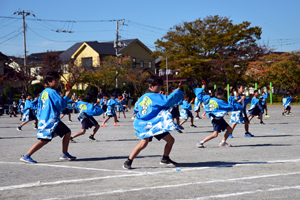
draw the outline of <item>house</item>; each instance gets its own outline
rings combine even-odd
[[[80,66],[91,67],[95,67],[99,66],[106,56],[116,56],[116,52],[115,45],[114,41],[100,43],[96,41],[91,41],[89,42],[77,43],[61,54],[60,55],[61,60],[66,61],[69,59],[74,59],[76,64]],[[152,56],[152,51],[139,40],[137,39],[131,39],[127,40],[120,40],[118,43],[118,56],[130,56],[132,59],[132,67],[138,71],[142,70],[151,74],[155,74],[155,60]],[[116,84],[116,88],[129,82],[124,78],[119,78]],[[76,89],[85,89],[85,84],[78,84]],[[67,65],[67,63],[64,64]]]
[[[30,74],[36,77],[36,80],[33,81],[32,84],[40,83],[43,78],[40,74],[40,69],[42,68],[44,59],[45,56],[50,53],[55,53],[59,55],[65,51],[48,51],[46,52],[36,53],[30,54],[27,58],[27,65],[31,66],[30,69]]]
[[[0,53],[0,77],[3,77],[3,80],[0,81],[0,93],[3,93],[3,89],[7,86],[10,85],[16,88],[19,87],[20,87],[21,83],[17,81],[13,81],[22,79],[22,77],[18,72],[18,71],[13,68],[10,67],[10,66],[13,62],[13,61],[10,57],[5,55],[1,52]]]

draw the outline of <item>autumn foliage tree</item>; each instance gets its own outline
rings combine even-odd
[[[245,21],[239,24],[233,24],[230,18],[217,16],[207,16],[206,18],[184,23],[171,28],[164,37],[155,42],[157,50],[153,53],[156,56],[168,57],[168,66],[172,69],[180,69],[179,76],[192,79],[196,84],[201,85],[202,80],[205,80],[207,84],[217,84],[222,86],[229,84],[234,86],[238,82],[243,82],[243,78],[247,70],[248,63],[267,53],[269,49],[265,46],[261,46],[256,43],[260,38],[262,32],[260,27],[251,27],[249,22]],[[235,64],[240,67],[238,72],[234,69]],[[165,67],[165,58],[160,65]]]
[[[89,85],[93,85],[97,87],[100,91],[100,87],[105,93],[109,88],[111,88],[115,87],[116,83],[116,79],[120,79],[121,78],[125,75],[128,68],[132,65],[131,59],[132,58],[128,57],[117,58],[113,56],[107,56],[101,61],[100,66],[91,68],[88,70],[86,70],[86,72],[82,79],[82,81],[89,84]]]
[[[61,76],[62,82],[60,82],[61,89],[65,89],[64,84],[68,84],[71,88],[76,84],[81,82],[84,75],[86,71],[86,66],[78,65],[76,65],[74,60],[72,59],[71,59],[66,62],[61,61],[59,55],[55,52],[50,52],[44,56],[43,61],[43,66],[40,71],[41,75],[44,75],[46,72],[51,71],[57,71]]]
[[[267,86],[271,81],[274,86],[289,89],[297,89],[300,84],[300,52],[294,52],[290,53],[285,53],[280,55],[275,53],[270,54],[262,57],[258,60],[250,63],[249,68],[247,72],[251,78],[257,80],[260,87]]]

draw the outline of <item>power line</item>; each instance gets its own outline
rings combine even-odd
[[[152,28],[159,30],[166,31],[168,30],[164,29],[152,26],[143,24],[136,22],[134,22],[130,20],[128,20],[128,22],[141,26]]]
[[[0,43],[1,44],[2,44],[20,35],[21,34],[23,33],[21,32],[19,33],[18,33],[15,35]]]
[[[1,39],[6,37],[14,33],[14,32],[18,32],[22,27],[21,26],[18,30],[14,30],[14,31],[0,38]]]
[[[77,42],[75,41],[59,41],[50,39],[43,36],[37,33],[33,30],[31,28],[27,27],[27,28],[40,37],[47,40],[54,42]]]

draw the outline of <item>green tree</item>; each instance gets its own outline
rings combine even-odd
[[[251,76],[258,82],[260,87],[267,86],[271,81],[274,86],[290,89],[298,89],[300,82],[300,52],[293,52],[291,53],[285,53],[280,55],[273,53],[262,57],[258,60],[250,63],[249,68],[247,73]]]
[[[216,84],[222,86],[229,84],[234,86],[245,77],[246,70],[249,62],[252,61],[269,51],[267,47],[258,45],[255,41],[259,40],[262,32],[260,27],[250,27],[250,22],[245,21],[239,24],[233,24],[231,20],[227,17],[221,17],[217,16],[208,16],[204,19],[200,19],[190,22],[185,22],[170,29],[164,37],[155,42],[157,50],[154,52],[154,56],[161,56],[168,59],[168,65],[170,69],[180,69],[179,77],[184,77],[191,78],[197,85],[201,85],[202,79],[208,84]],[[234,69],[234,65],[239,66],[238,72]],[[161,66],[165,66],[165,59],[161,62]]]
[[[88,69],[82,78],[82,81],[89,84],[89,85],[93,85],[97,87],[100,91],[101,88],[104,92],[107,92],[109,88],[114,88],[116,82],[116,78],[123,77],[129,66],[131,66],[131,60],[129,57],[125,57],[116,59],[116,57],[112,56],[106,56],[102,62],[101,60],[100,66]]]

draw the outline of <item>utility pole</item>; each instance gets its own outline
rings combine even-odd
[[[27,74],[28,73],[26,61],[26,38],[25,33],[26,31],[25,16],[31,15],[35,17],[35,15],[29,11],[23,11],[25,10],[19,11],[19,10],[13,13],[15,14],[22,15],[23,25],[23,37],[24,53],[24,60],[25,74]]]
[[[167,88],[166,86],[167,90],[167,94],[169,95],[168,84],[168,72],[169,74],[168,69],[168,58],[166,55],[166,80]]]
[[[118,48],[123,46],[121,45],[119,45],[119,22],[120,24],[120,25],[124,25],[125,21],[124,19],[122,20],[117,20],[116,23],[116,41],[114,43],[114,47],[116,51],[116,61],[118,64],[118,56],[121,56],[118,53]],[[117,77],[116,78],[116,88],[118,88],[118,81]],[[116,71],[116,76],[119,74],[118,73],[118,71]]]

